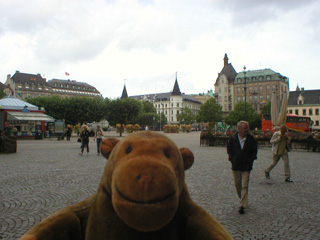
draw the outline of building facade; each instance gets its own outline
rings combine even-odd
[[[234,80],[237,74],[231,63],[228,62],[229,58],[228,60],[227,54],[225,54],[224,59],[224,65],[220,73],[218,73],[218,76],[214,85],[215,89],[215,94],[216,102],[222,106],[222,110],[224,117],[231,111],[234,109],[233,95],[234,89],[233,91],[233,86]]]
[[[225,117],[230,111],[234,110],[235,105],[241,101],[249,103],[258,112],[271,98],[272,92],[276,92],[278,96],[281,100],[283,94],[288,94],[289,90],[289,79],[286,77],[270,69],[254,70],[245,71],[237,73],[228,61],[227,53],[224,57],[224,66],[222,70],[218,75],[215,85],[215,96],[218,102],[222,107],[224,115]]]
[[[297,87],[296,91],[290,91],[290,93],[288,103],[287,113],[294,114],[302,116],[307,116],[311,118],[311,119],[314,123],[313,128],[319,130],[320,130],[320,90],[304,90],[304,88],[301,88]]]
[[[177,117],[182,111],[183,108],[187,107],[192,110],[196,116],[200,110],[202,103],[193,96],[191,95],[187,95],[181,92],[178,83],[177,78],[176,78],[172,92],[143,95],[131,96],[129,97],[141,101],[147,101],[152,102],[157,111],[158,114],[164,113],[167,119],[168,124],[179,124]],[[128,96],[125,86],[122,95],[123,97],[124,95]]]
[[[246,88],[246,100],[258,113],[265,103],[271,100],[272,93],[275,92],[280,100],[283,96],[283,94],[289,95],[288,78],[270,69],[263,69],[261,70],[250,70],[246,72],[242,72],[238,73],[234,81],[233,90],[234,88],[234,105],[242,101],[245,101],[245,86]]]
[[[29,97],[47,96],[56,95],[66,97],[81,96],[96,97],[101,96],[100,92],[92,86],[86,83],[78,82],[74,80],[67,80],[53,79],[48,81],[39,74],[35,74],[21,73],[17,70],[16,73],[12,76],[9,74],[5,83],[11,90],[11,94],[20,99],[25,99]]]

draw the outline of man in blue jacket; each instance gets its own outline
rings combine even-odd
[[[250,172],[252,168],[254,160],[257,159],[257,143],[255,139],[249,132],[249,126],[248,122],[244,121],[237,122],[238,133],[237,133],[230,137],[227,148],[227,150],[229,157],[229,161],[231,161],[235,187],[240,201],[239,210],[237,211],[241,214],[244,214],[244,209],[248,207],[248,189]]]

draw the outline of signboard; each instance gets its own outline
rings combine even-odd
[[[65,125],[64,120],[57,120],[53,123],[55,124],[55,129],[54,127],[55,134],[64,134],[65,130]]]

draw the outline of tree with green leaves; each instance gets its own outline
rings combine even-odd
[[[124,125],[128,124],[132,124],[135,122],[142,110],[142,105],[140,101],[130,98],[126,98],[122,99],[117,99],[110,102],[109,107],[109,112],[108,120],[111,125],[121,124],[121,127],[122,128],[123,123]],[[122,129],[121,129],[120,130],[120,138],[122,135]]]
[[[30,103],[39,107],[43,107],[48,115],[52,116],[56,119],[64,119],[67,124],[74,124],[88,122],[98,122],[106,118],[107,114],[108,104],[108,100],[101,98],[77,97],[65,98],[57,96],[42,96],[34,98],[27,98],[26,100]]]
[[[225,122],[229,125],[236,125],[239,121],[244,120],[245,120],[245,103],[241,101],[237,104],[236,105],[233,111],[229,112],[228,116],[225,118]],[[248,120],[250,129],[254,129],[257,127],[259,127],[259,118],[260,120],[260,128],[261,126],[261,115],[257,114],[253,108],[252,108],[251,104],[247,103],[246,104],[246,112],[247,118],[246,120],[247,122]]]
[[[222,109],[222,107],[218,104],[214,98],[212,98],[210,99],[200,107],[200,110],[196,118],[199,123],[202,122],[207,122],[212,123],[209,125],[213,126],[215,123],[220,122],[223,120]]]
[[[184,107],[181,112],[181,113],[178,114],[177,119],[179,121],[180,125],[182,124],[186,124],[188,125],[194,123],[195,121],[196,116],[194,114],[192,110],[187,107]]]
[[[143,101],[141,102],[142,106],[142,110],[139,115],[136,121],[141,126],[145,127],[146,126],[152,126],[158,121],[159,117],[156,112],[156,108],[154,106],[152,102],[147,101]]]
[[[6,95],[3,90],[4,89],[0,88],[0,99],[4,98]]]
[[[266,104],[265,103],[261,109],[260,113],[263,114],[271,114],[271,101],[268,101]]]

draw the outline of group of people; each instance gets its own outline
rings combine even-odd
[[[81,127],[79,132],[81,141],[81,151],[79,154],[79,155],[83,155],[84,149],[85,147],[87,150],[87,154],[89,154],[89,143],[90,131],[89,127],[85,124],[84,123]],[[94,141],[96,141],[97,149],[97,155],[100,155],[100,145],[104,136],[103,131],[99,125],[98,125],[94,135]]]
[[[253,163],[257,158],[257,154],[258,150],[257,146],[257,142],[253,136],[249,132],[249,123],[245,121],[239,121],[237,125],[238,132],[230,137],[227,147],[227,152],[232,166],[232,170],[235,188],[240,201],[238,211],[240,214],[244,214],[244,210],[248,207],[248,190],[250,173],[252,169]],[[270,141],[272,145],[273,161],[271,165],[265,170],[265,177],[270,180],[270,172],[276,165],[281,158],[284,160],[285,182],[292,182],[289,164],[288,152],[291,150],[291,144],[290,139],[287,134],[287,129],[285,124],[280,126],[280,130],[274,133]]]

